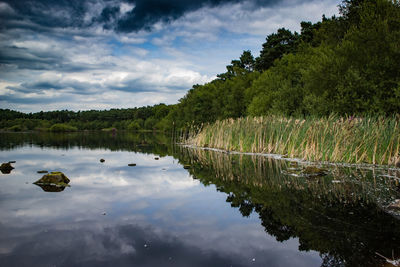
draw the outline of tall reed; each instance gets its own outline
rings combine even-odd
[[[206,146],[233,151],[263,153],[280,154],[312,161],[323,161],[353,163],[367,163],[385,165],[393,165],[400,160],[400,134],[399,119],[394,117],[390,118],[384,117],[357,118],[351,117],[343,118],[332,115],[326,118],[318,118],[310,117],[306,119],[298,119],[272,115],[261,117],[249,117],[217,121],[212,124],[202,125],[198,128],[192,128],[187,135],[183,138],[182,142],[199,146]]]

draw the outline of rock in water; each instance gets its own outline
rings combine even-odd
[[[15,168],[11,166],[10,162],[6,163],[2,163],[0,167],[0,171],[4,174],[9,174],[11,171],[12,170]]]
[[[136,164],[135,163],[132,163],[128,164],[128,166],[136,166]]]
[[[158,160],[159,160],[159,157],[156,157],[153,159]]]
[[[64,187],[69,185],[67,184],[71,181],[61,172],[52,172],[48,174],[45,174],[42,178],[35,182],[34,183],[34,184],[41,185],[47,185],[64,186]]]
[[[100,162],[103,163],[105,162],[105,159],[100,159]]]
[[[49,172],[47,170],[40,170],[36,172],[40,174],[47,173]]]
[[[38,186],[42,188],[43,191],[48,192],[62,192],[65,188],[65,186],[59,186],[51,185],[47,185],[37,184]]]

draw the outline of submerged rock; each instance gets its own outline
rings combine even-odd
[[[131,163],[129,164],[127,165],[129,166],[136,166],[136,163]]]
[[[12,170],[15,168],[11,166],[10,162],[6,163],[2,163],[0,167],[0,171],[4,174],[10,174],[11,170]]]
[[[62,186],[66,187],[70,181],[62,172],[52,172],[50,173],[45,175],[40,179],[38,181],[34,182],[34,184],[39,185],[49,185]]]

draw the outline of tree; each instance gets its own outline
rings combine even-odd
[[[299,35],[295,32],[294,34],[290,31],[284,28],[280,28],[277,32],[267,36],[266,41],[263,45],[263,49],[260,52],[260,56],[256,60],[255,66],[256,70],[261,72],[268,69],[273,65],[275,60],[279,59],[285,54],[296,52],[295,51],[298,44]]]
[[[216,76],[221,80],[225,81],[231,79],[236,76],[244,74],[250,72],[254,71],[255,64],[255,60],[250,50],[245,50],[247,51],[243,51],[242,55],[240,56],[239,60],[232,60],[230,65],[226,65],[227,72],[220,74]]]

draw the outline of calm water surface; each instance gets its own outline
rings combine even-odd
[[[16,161],[10,174],[0,174],[0,266],[383,266],[385,260],[376,253],[392,259],[400,257],[400,221],[395,213],[387,210],[385,206],[400,197],[395,177],[399,172],[381,169],[364,169],[329,167],[329,175],[317,178],[309,178],[294,176],[303,165],[263,157],[232,155],[209,151],[190,149],[172,145],[169,137],[158,135],[111,134],[107,133],[45,134],[4,134],[0,135],[0,162]],[[37,170],[61,171],[71,180],[70,187],[53,190],[31,184],[43,176]],[[137,163],[136,167],[129,167],[128,163]],[[102,158],[106,159],[104,163],[98,162]]]

